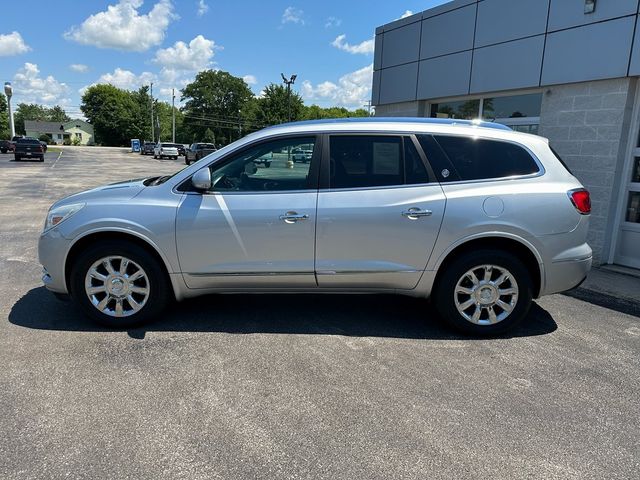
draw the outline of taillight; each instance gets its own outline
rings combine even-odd
[[[578,189],[576,190],[572,190],[568,192],[569,197],[573,204],[580,214],[586,215],[590,214],[591,210],[591,203],[590,196],[589,192],[585,189]]]

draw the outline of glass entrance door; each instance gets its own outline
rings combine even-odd
[[[624,209],[622,215],[615,258],[615,263],[635,268],[640,268],[640,137],[637,145],[633,150],[630,168],[626,169],[627,175],[626,182],[624,182],[625,194],[623,198]]]

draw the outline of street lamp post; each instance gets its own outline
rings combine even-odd
[[[288,80],[282,72],[281,75],[283,81],[287,86],[287,102],[288,118],[288,122],[291,122],[291,85],[293,85],[297,77],[296,73],[292,75]],[[288,155],[288,159],[286,164],[287,168],[294,168],[294,163],[291,158],[291,149],[289,146],[287,149]]]
[[[13,91],[12,90],[12,86],[10,82],[5,82],[4,87],[4,91],[7,98],[8,108],[8,112],[10,128],[11,136],[12,140],[15,135],[15,128],[13,114],[11,107],[11,99]]]
[[[293,85],[294,84],[297,77],[295,74],[291,75],[290,79],[286,78],[282,72],[281,74],[283,81],[287,86],[287,97],[288,117],[288,121],[291,122],[291,85]]]
[[[172,89],[172,142],[175,143],[175,134],[176,130],[175,123],[175,91],[176,90]]]

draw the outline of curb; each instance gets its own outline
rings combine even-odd
[[[617,311],[621,313],[633,316],[640,318],[640,301],[621,297],[595,290],[582,287],[577,288],[563,293],[564,295],[602,307]]]

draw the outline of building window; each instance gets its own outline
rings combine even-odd
[[[57,134],[57,139],[62,139],[62,134]]]
[[[538,130],[542,99],[541,93],[496,97],[489,97],[458,101],[444,102],[431,105],[431,118],[471,119],[480,118],[509,126],[514,130],[528,133],[537,134]]]
[[[469,119],[474,119],[479,117],[480,109],[480,99],[476,99],[472,100],[447,102],[436,104],[432,104],[431,109],[431,117],[434,118]]]
[[[631,182],[634,183],[640,183],[640,157],[634,157],[634,162],[632,166],[632,175]]]
[[[75,137],[81,140],[82,138],[82,134],[80,133],[75,133]]]
[[[539,117],[541,108],[542,96],[541,92],[536,94],[532,94],[502,97],[483,98],[483,103],[482,118],[490,120],[522,118],[531,117]]]
[[[640,223],[640,192],[630,192],[629,197],[627,209],[626,220],[627,222],[636,223]]]

